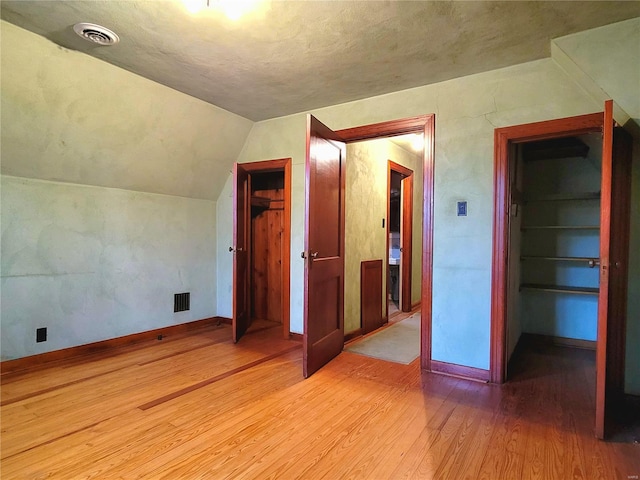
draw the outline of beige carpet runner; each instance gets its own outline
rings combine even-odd
[[[411,316],[380,331],[362,340],[352,343],[344,349],[351,352],[402,364],[408,364],[420,356],[420,313],[416,313]]]

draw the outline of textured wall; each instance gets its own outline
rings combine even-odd
[[[421,244],[422,216],[422,171],[420,159],[415,155],[403,149],[386,139],[347,144],[346,187],[345,266],[345,333],[349,333],[360,328],[360,284],[360,265],[363,260],[382,259],[384,263],[388,257],[386,246],[386,228],[382,228],[382,220],[387,215],[387,178],[388,160],[392,160],[414,171],[413,220],[413,232],[412,239],[414,251],[412,258],[412,303],[420,301]],[[384,299],[386,288],[386,280],[383,272],[383,307],[382,316],[386,314]]]
[[[614,100],[614,112],[618,104],[632,119],[636,125],[631,125],[635,132],[633,152],[631,214],[631,225],[628,292],[626,363],[626,392],[640,395],[640,314],[640,298],[637,294],[640,290],[640,139],[637,135],[640,131],[640,18],[636,18],[552,40],[552,54],[580,83],[598,101],[609,98]]]
[[[99,187],[86,186],[2,176],[2,266],[1,270],[2,330],[2,359],[16,358],[214,316],[215,312],[215,202]],[[173,293],[191,292],[191,311],[173,314]],[[48,327],[48,342],[35,343],[35,330],[40,327]]]
[[[291,246],[290,326],[291,332],[302,333],[303,284],[304,276],[304,262],[299,254],[304,250],[304,230],[305,166],[305,115],[298,115],[257,123],[253,126],[248,139],[238,159],[239,163],[285,158],[292,158],[292,179]],[[232,175],[228,174],[222,191],[217,202],[217,209],[219,222],[217,226],[217,279],[218,291],[217,302],[218,316],[232,317],[232,279],[233,255],[227,250],[232,244],[232,213],[233,209],[232,188]]]
[[[618,105],[640,126],[640,17],[578,33],[553,40],[553,44],[568,56],[575,65],[605,93],[606,98],[613,98]]]
[[[85,55],[60,48],[46,39],[1,21],[1,119],[2,195],[2,357],[14,358],[216,315],[215,254],[215,200],[251,126],[250,121]],[[173,293],[192,291],[192,311],[173,315]],[[35,344],[35,327],[49,326],[49,341]]]
[[[81,53],[66,50],[37,35],[2,21],[1,66],[2,174],[59,181],[215,200],[219,195],[227,172],[237,157],[252,125],[251,121]]]
[[[590,99],[552,60],[548,59],[326,108],[311,112],[328,126],[338,129],[430,113],[436,113],[435,224],[432,351],[433,359],[480,368],[489,368],[489,358],[493,177],[493,137],[495,127],[504,126],[601,111],[602,106]],[[291,331],[302,332],[303,263],[298,255],[303,248],[304,202],[305,115],[301,114],[255,123],[239,159],[244,162],[292,156],[293,168],[292,216]],[[219,257],[218,283],[218,312],[231,310],[231,258],[226,258],[224,264]],[[231,217],[231,183],[229,180],[218,202],[218,218]],[[230,245],[231,229],[218,225],[218,245]],[[456,217],[457,200],[468,200],[468,217]]]

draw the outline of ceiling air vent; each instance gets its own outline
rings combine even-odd
[[[77,23],[73,28],[76,33],[83,38],[99,45],[106,46],[113,45],[119,42],[119,36],[112,31],[102,26],[90,23]]]

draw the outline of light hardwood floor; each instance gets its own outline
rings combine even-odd
[[[529,352],[514,380],[501,387],[420,372],[418,362],[404,366],[345,352],[309,379],[302,379],[300,342],[282,340],[280,328],[260,328],[233,345],[229,325],[207,327],[191,333],[53,365],[30,372],[2,377],[1,475],[3,479],[76,478],[115,479],[242,479],[335,479],[344,478],[377,479],[423,478],[446,479],[631,479],[640,474],[640,445],[598,442],[593,436],[593,355],[560,348]]]

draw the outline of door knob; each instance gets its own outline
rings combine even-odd
[[[310,254],[311,258],[315,259],[316,257],[317,259],[318,253],[317,251]]]

